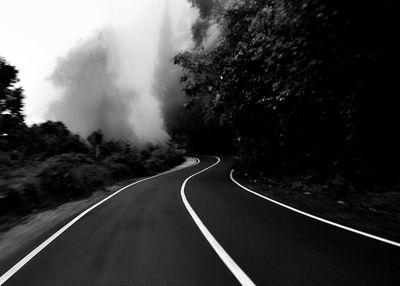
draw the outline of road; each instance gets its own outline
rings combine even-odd
[[[4,285],[198,285],[240,285],[239,280],[216,252],[199,228],[183,201],[181,192],[182,184],[187,180],[183,193],[192,209],[212,236],[229,257],[251,281],[259,285],[400,285],[400,248],[353,233],[309,218],[262,199],[242,189],[231,181],[229,175],[234,159],[225,157],[216,165],[196,175],[192,175],[216,163],[218,159],[201,157],[201,162],[197,165],[148,180],[129,187],[94,209],[75,223],[11,276]],[[28,253],[19,253],[8,263],[14,263]],[[5,271],[9,265],[0,265],[0,271]]]

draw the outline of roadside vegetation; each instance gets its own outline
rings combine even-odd
[[[336,201],[357,200],[375,202],[371,209],[399,213],[400,178],[398,164],[400,157],[398,127],[400,116],[396,102],[398,95],[397,71],[400,63],[399,44],[395,36],[400,25],[399,20],[400,6],[398,1],[374,1],[278,0],[239,0],[235,1],[191,0],[192,4],[200,10],[200,16],[193,26],[193,37],[197,45],[193,50],[176,55],[173,61],[183,69],[181,79],[190,106],[199,109],[204,123],[226,129],[231,136],[227,141],[240,157],[240,164],[235,168],[249,180],[261,182],[268,187],[268,180],[278,182],[274,185],[299,185],[302,193],[317,186],[322,193]],[[216,33],[218,37],[212,44],[209,36]]]
[[[174,144],[162,145],[149,145],[138,147],[129,142],[115,141],[103,142],[100,146],[99,156],[95,157],[89,143],[77,135],[70,132],[63,123],[50,121],[30,126],[25,125],[22,109],[23,105],[23,90],[16,86],[18,80],[16,68],[7,63],[5,59],[0,58],[0,230],[9,227],[21,217],[38,210],[56,206],[65,202],[89,196],[93,191],[101,189],[108,185],[130,178],[145,176],[169,169],[184,161],[182,154],[178,153]]]

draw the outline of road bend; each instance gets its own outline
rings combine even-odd
[[[227,254],[256,285],[400,285],[400,248],[353,233],[309,218],[262,199],[242,189],[230,180],[229,172],[234,162],[233,157],[222,158],[218,164],[197,175],[192,175],[216,163],[218,158],[200,157],[201,162],[194,166],[150,179],[127,188],[91,211],[65,231],[10,277],[3,285],[227,285],[240,285],[239,281],[204,235],[183,202],[181,192],[182,184],[188,177],[192,176],[186,183],[184,191],[187,201],[202,223]],[[4,265],[0,265],[1,274],[31,251],[24,248]],[[34,249],[39,242],[35,240],[30,247]]]

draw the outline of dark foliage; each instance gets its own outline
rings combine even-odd
[[[103,186],[107,181],[110,182],[110,175],[105,168],[98,167],[93,166],[93,162],[84,155],[77,155],[72,153],[55,156],[45,161],[36,175],[40,182],[40,188],[51,195],[54,198],[62,200],[82,195],[84,193],[90,193],[94,188]]]
[[[3,136],[0,140],[0,150],[13,156],[16,160],[22,161],[30,159],[37,159],[42,160],[50,157],[56,155],[73,152],[78,153],[88,153],[88,147],[80,137],[70,132],[63,123],[48,121],[43,123],[34,125],[29,127],[22,123],[12,129],[7,136]]]
[[[29,139],[32,143],[27,145],[27,150],[28,154],[37,154],[42,153],[41,157],[49,157],[60,154],[72,152],[77,153],[88,153],[88,149],[87,146],[79,136],[71,133],[62,122],[57,122],[47,121],[47,122],[32,126],[29,131],[30,138]]]
[[[329,176],[339,173],[360,184],[378,180],[398,179],[398,172],[392,167],[400,159],[399,140],[396,132],[400,114],[396,110],[397,90],[394,70],[399,64],[399,46],[395,38],[395,27],[399,27],[399,4],[392,1],[367,1],[335,2],[323,0],[286,1],[280,0],[260,0],[238,1],[226,11],[221,22],[222,33],[219,45],[212,50],[188,52],[175,56],[175,62],[183,67],[184,90],[190,102],[199,97],[206,101],[204,115],[206,119],[232,129],[235,134],[241,157],[254,169],[267,171],[277,170],[295,172],[317,170]]]
[[[23,105],[23,92],[22,88],[15,86],[18,81],[18,73],[17,69],[13,66],[7,63],[4,58],[0,57],[0,138],[5,136],[15,127],[24,122],[23,121],[24,117],[22,113]]]

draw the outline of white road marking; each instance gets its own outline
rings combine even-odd
[[[220,258],[232,273],[239,282],[243,285],[255,285],[255,284],[222,247],[206,227],[188,202],[185,193],[185,187],[188,180],[197,175],[217,165],[221,160],[217,157],[213,157],[217,159],[217,162],[202,170],[198,172],[193,174],[186,179],[182,185],[181,190],[181,196],[184,204],[189,213],[199,229],[214,250]]]
[[[254,191],[253,191],[242,185],[233,178],[233,171],[235,170],[231,170],[230,175],[231,180],[237,185],[243,189],[257,196],[283,207],[300,214],[319,221],[339,228],[358,234],[363,236],[383,242],[394,246],[400,247],[400,243],[387,239],[374,235],[349,227],[330,221],[314,215],[305,212],[289,206],[262,195]]]
[[[177,171],[182,169],[173,169],[153,176],[134,182],[120,189],[109,196],[105,198],[91,207],[84,211],[64,226],[38,246],[16,264],[1,276],[0,277],[0,285],[2,285],[9,279],[27,263],[47,246],[59,236],[74,224],[88,213],[97,207],[113,197],[122,191],[136,184],[164,175]],[[196,163],[185,167],[185,168],[199,164],[198,158]]]

